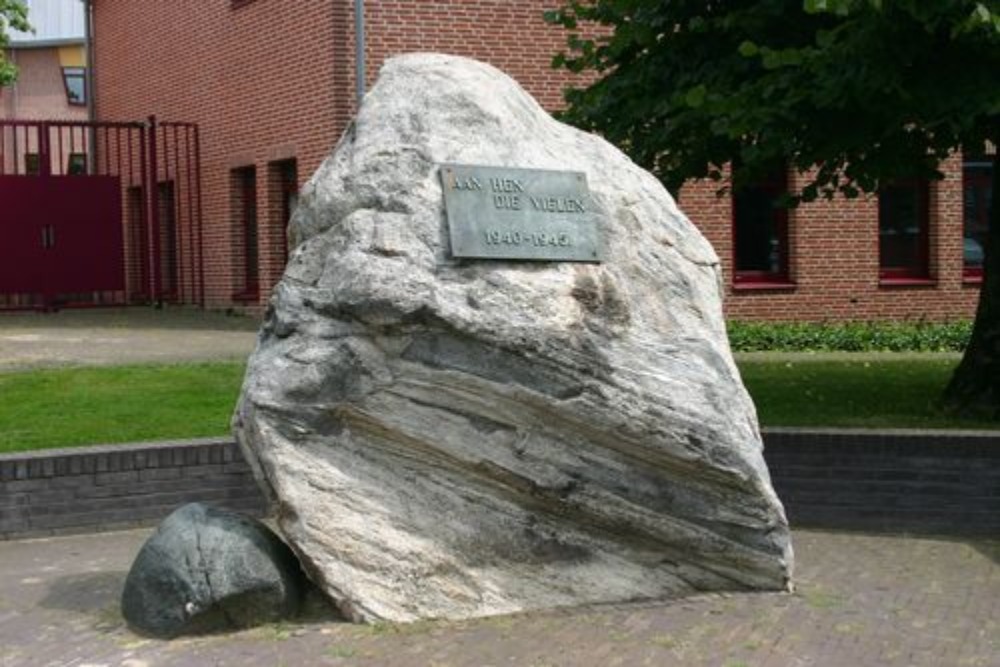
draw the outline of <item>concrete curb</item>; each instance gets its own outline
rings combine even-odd
[[[774,485],[794,527],[876,531],[885,532],[1000,537],[1000,431],[944,431],[772,428],[764,429],[765,453]],[[203,501],[261,516],[267,506],[237,445],[226,436],[193,440],[107,445],[0,455],[0,540],[153,525],[178,506],[191,501]]]

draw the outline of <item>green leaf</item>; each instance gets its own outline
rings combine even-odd
[[[811,14],[830,13],[840,16],[847,16],[854,7],[855,0],[803,0],[803,8],[805,12]],[[877,9],[881,9],[881,0],[869,0],[869,4]]]
[[[987,24],[991,24],[993,21],[993,15],[991,11],[981,3],[977,3],[973,13],[973,16],[981,22]]]
[[[748,58],[755,56],[759,53],[759,48],[753,41],[745,40],[739,45],[738,50],[741,55]]]
[[[762,63],[765,69],[770,70],[774,70],[781,66],[781,61],[780,54],[776,51],[766,47],[761,49]]]
[[[692,108],[698,108],[703,105],[707,94],[707,89],[704,84],[700,84],[688,90],[685,96],[685,103]]]

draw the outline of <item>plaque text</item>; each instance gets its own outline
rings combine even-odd
[[[440,168],[453,255],[457,257],[595,262],[600,260],[600,240],[585,175],[577,172],[466,165],[445,165]]]

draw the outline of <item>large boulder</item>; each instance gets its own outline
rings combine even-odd
[[[267,526],[249,517],[199,503],[189,503],[170,514],[141,548],[126,579],[122,597],[122,613],[129,625],[141,633],[163,638],[248,627],[289,617],[298,610],[302,592],[302,575],[294,554]]]
[[[765,466],[755,410],[731,357],[722,315],[718,256],[658,181],[601,139],[556,122],[510,78],[488,65],[457,57],[417,53],[389,60],[336,149],[305,186],[291,229],[297,247],[275,292],[250,365],[234,420],[235,434],[278,515],[279,525],[312,578],[354,619],[403,621],[431,617],[459,618],[574,604],[669,597],[704,591],[789,588],[793,560],[787,523]],[[441,176],[444,163],[584,172],[603,245],[603,262],[460,260],[451,253]]]

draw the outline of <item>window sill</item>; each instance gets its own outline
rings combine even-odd
[[[760,291],[790,291],[797,288],[797,284],[790,281],[745,280],[738,282],[733,282],[732,287],[733,291],[739,292]]]
[[[978,286],[982,285],[983,279],[982,275],[970,275],[966,274],[968,275],[963,275],[962,281],[963,285]]]
[[[905,277],[883,277],[879,279],[879,287],[936,287],[938,283],[936,279],[927,278]]]

